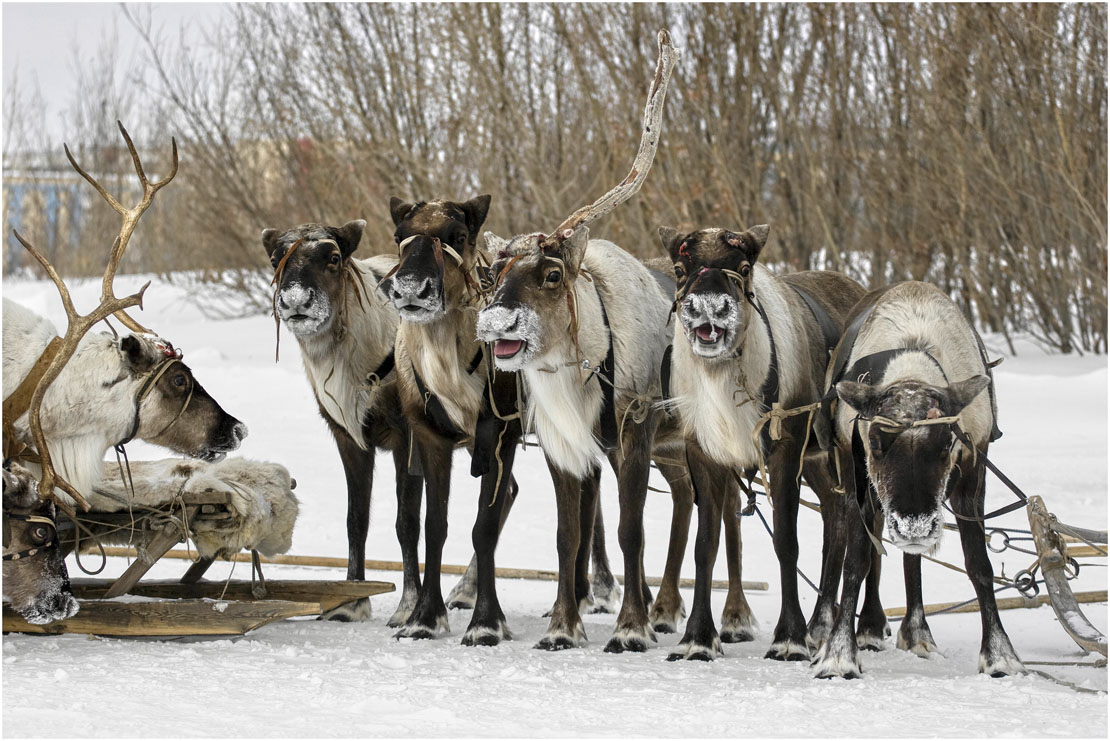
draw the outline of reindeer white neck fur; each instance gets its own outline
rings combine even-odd
[[[129,373],[118,339],[107,333],[96,333],[84,336],[73,357],[46,393],[41,410],[42,425],[56,470],[81,493],[90,492],[101,476],[103,458],[107,450],[130,433],[135,420],[135,403],[143,378]],[[49,342],[58,333],[51,322],[18,304],[4,298],[3,305],[3,396],[10,395],[32,368]],[[15,423],[16,432],[24,439],[30,440],[28,415],[24,414]],[[148,338],[144,338],[151,353],[161,353]],[[68,503],[72,500],[58,489],[56,493]],[[39,466],[29,466],[37,476]]]
[[[762,414],[756,398],[770,367],[770,341],[765,324],[751,305],[746,304],[747,315],[740,344],[741,357],[707,361],[695,355],[681,322],[674,322],[671,381],[674,405],[679,411],[687,435],[695,434],[699,443],[713,459],[742,468],[755,467],[759,462],[759,448],[751,436]],[[807,385],[806,371],[794,353],[784,352],[784,348],[806,347],[806,337],[792,321],[788,295],[792,290],[760,264],[753,265],[752,290],[766,312],[778,351],[780,398],[784,405]]]
[[[367,384],[367,375],[373,372],[392,349],[399,322],[397,313],[390,302],[374,288],[378,276],[387,274],[397,263],[396,256],[380,255],[365,260],[349,259],[349,266],[358,273],[361,284],[358,288],[347,282],[343,290],[348,291],[346,309],[346,331],[341,342],[337,342],[331,327],[311,335],[295,335],[302,352],[302,358],[307,375],[317,399],[327,414],[349,434],[362,449],[368,446],[363,434],[363,420],[380,398],[379,387]],[[368,295],[359,300],[352,292],[362,290],[361,285],[366,286]]]
[[[618,421],[637,396],[658,398],[660,394],[659,367],[668,339],[666,327],[670,301],[646,267],[637,259],[610,241],[590,239],[581,262],[581,270],[592,276],[592,282],[579,274],[574,283],[578,329],[577,346],[569,331],[549,330],[528,340],[536,349],[520,367],[528,394],[527,418],[539,437],[546,455],[560,468],[582,479],[604,455],[593,432],[598,425],[603,401],[601,379],[591,380],[578,363],[586,359],[593,368],[605,362],[611,337],[602,314],[602,300],[613,333],[615,404]],[[537,235],[526,235],[502,244],[509,254],[538,254]],[[496,306],[484,310],[479,317],[478,335],[487,339],[503,321]],[[487,241],[498,239],[487,233]]]

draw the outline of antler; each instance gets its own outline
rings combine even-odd
[[[142,299],[150,283],[145,284],[135,293],[118,299],[114,294],[113,281],[124,251],[139,219],[151,204],[155,193],[171,181],[178,169],[177,141],[173,140],[173,169],[167,177],[152,183],[147,178],[130,136],[121,123],[117,122],[128,147],[143,188],[143,198],[131,209],[125,208],[93,178],[79,166],[66,145],[65,152],[71,164],[105,199],[124,218],[119,235],[114,241],[108,264],[104,272],[100,304],[91,312],[82,316],[76,311],[67,287],[50,262],[18,232],[13,230],[15,237],[43,268],[59,292],[68,321],[67,329],[54,356],[32,394],[29,409],[29,421],[33,439],[41,460],[42,473],[38,488],[41,496],[54,496],[55,487],[65,492],[87,512],[90,506],[78,491],[55,471],[41,425],[41,408],[46,391],[75,352],[80,341],[93,325],[113,315],[134,332],[149,332],[126,314],[125,309],[135,306],[142,308]],[[64,502],[55,500],[64,509],[69,509]]]
[[[113,245],[108,266],[104,274],[101,299],[102,304],[115,298],[112,285],[118,265],[138,221],[151,204],[155,194],[176,176],[179,163],[176,139],[171,136],[172,150],[172,169],[167,176],[154,182],[148,180],[133,142],[121,121],[116,122],[128,147],[135,169],[143,188],[143,195],[140,201],[130,209],[126,208],[105,189],[76,162],[67,145],[63,145],[67,158],[76,171],[95,188],[98,192],[123,219],[119,235]],[[131,317],[122,309],[112,312],[122,324],[134,332],[151,333]]]
[[[570,236],[577,228],[587,225],[606,214],[638,192],[652,165],[659,141],[665,96],[671,73],[678,56],[677,50],[671,45],[670,33],[661,29],[658,34],[659,56],[653,81],[651,85],[645,110],[643,129],[639,149],[628,176],[611,190],[593,203],[578,209],[559,225],[552,234],[541,242],[541,247],[545,249],[556,246]]]

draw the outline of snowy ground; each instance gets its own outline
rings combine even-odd
[[[770,583],[770,590],[747,593],[762,629],[755,643],[725,646],[726,657],[710,664],[663,661],[679,636],[660,636],[659,647],[642,655],[606,655],[601,650],[615,620],[610,614],[585,616],[589,644],[581,649],[552,654],[531,649],[547,625],[541,615],[554,602],[554,583],[502,579],[498,591],[516,640],[494,648],[465,648],[457,643],[470,614],[451,613],[452,633],[432,642],[396,642],[384,624],[400,593],[373,598],[374,616],[367,624],[342,624],[300,620],[267,626],[240,640],[183,643],[8,635],[3,638],[3,736],[721,736],[1022,736],[1107,737],[1106,694],[1083,694],[1034,675],[993,680],[976,673],[980,628],[977,614],[936,616],[930,622],[941,652],[926,661],[892,647],[862,656],[866,677],[854,682],[813,680],[808,666],[763,660],[779,608],[778,569],[769,538],[753,517],[744,521],[744,578]],[[140,319],[179,345],[204,387],[252,429],[241,454],[284,463],[296,478],[302,508],[292,553],[345,557],[345,487],[337,454],[315,409],[292,337],[284,333],[280,363],[273,362],[274,324],[269,317],[207,322],[177,288],[155,284]],[[1063,521],[1103,529],[1107,519],[1107,358],[1048,356],[1027,344],[996,371],[1003,438],[992,449],[992,459],[1028,492],[1040,494]],[[533,447],[517,456],[516,474],[523,487],[498,551],[498,565],[556,569],[554,497],[541,455]],[[1080,662],[1088,666],[1036,666],[1088,689],[1107,690],[1107,674],[1071,642],[1047,607],[1001,614],[1017,651],[1025,661]],[[462,459],[457,460],[445,562],[467,562],[477,492]],[[393,532],[395,508],[391,471],[378,466],[368,557],[401,560]],[[650,495],[646,515],[648,574],[662,574],[670,512],[669,497]],[[926,603],[968,599],[973,593],[964,575],[925,564]],[[4,281],[3,294],[61,322],[63,315],[52,288],[42,283]],[[820,522],[805,509],[800,516],[801,568],[813,578],[819,576]],[[900,566],[887,559],[882,591],[886,606],[904,605]],[[1030,565],[1032,557],[1010,551],[993,557],[996,573],[1014,574]],[[342,571],[269,567],[269,577],[342,578]],[[1105,564],[1084,569],[1075,590],[1106,590]],[[602,489],[606,520],[613,529],[618,518],[614,480],[608,473]],[[92,305],[100,286],[86,283],[73,289],[79,308]],[[1012,500],[997,480],[989,479],[988,509]],[[949,533],[939,557],[960,564],[959,539]],[[1083,608],[1100,630],[1107,631],[1106,603]],[[168,579],[183,573],[183,561],[156,565],[153,576]],[[132,458],[165,457],[157,448],[130,445]],[[1001,517],[1001,525],[1027,528],[1023,512]],[[695,575],[691,539],[682,576]],[[613,532],[609,552],[617,572],[621,561]],[[397,582],[396,571],[368,574],[368,578]],[[225,579],[231,566],[217,563],[209,575]],[[117,281],[121,295],[137,279],[128,275]],[[803,608],[812,609],[814,594],[803,586]],[[111,559],[109,574],[123,571],[124,559]],[[714,593],[717,617],[726,595]],[[725,578],[723,559],[718,558],[716,578]]]

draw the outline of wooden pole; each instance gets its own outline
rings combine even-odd
[[[282,565],[335,568],[347,568],[347,559],[338,557],[277,555],[272,557],[260,557],[263,563]],[[496,574],[497,578],[524,579],[546,581],[558,581],[557,571],[497,567]],[[381,571],[402,571],[402,562],[374,560],[366,559],[365,566],[366,570]],[[137,557],[137,550],[127,547],[104,547],[106,556]],[[768,591],[769,585],[765,582],[742,581],[743,589],[747,591]],[[464,565],[443,564],[440,571],[445,574],[462,575],[467,571]],[[184,559],[193,560],[195,555],[183,550],[172,550],[165,553],[164,558]],[[728,582],[724,580],[713,580],[711,589],[728,590]],[[238,553],[231,560],[238,562],[250,562],[251,554]],[[679,579],[679,588],[694,588],[694,579]],[[657,587],[661,582],[660,577],[647,577],[648,585]],[[616,579],[623,585],[624,577],[617,574]],[[420,571],[424,571],[424,565],[420,563]]]
[[[1051,602],[1049,595],[1039,595],[1032,598],[1027,598],[1022,596],[997,599],[997,605],[999,610],[1040,607]],[[927,616],[938,614],[945,610],[944,614],[979,612],[979,606],[977,600],[965,605],[961,602],[951,602],[926,605],[925,610]],[[1075,593],[1074,597],[1078,603],[1095,603],[1106,602],[1108,597],[1106,590]],[[885,614],[889,617],[904,617],[906,610],[905,606],[885,609]]]

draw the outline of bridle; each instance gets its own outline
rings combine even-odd
[[[397,243],[398,263],[382,279],[379,284],[390,278],[399,271],[404,261],[406,252],[410,245],[417,239],[423,237],[431,240],[433,253],[438,269],[442,277],[445,270],[445,254],[450,257],[462,277],[466,288],[468,300],[472,303],[476,297],[482,296],[484,292],[481,286],[482,281],[479,266],[488,270],[489,262],[481,251],[475,250],[475,264],[470,270],[466,268],[464,258],[451,246],[443,243],[438,237],[417,233],[410,236]]]
[[[137,393],[135,401],[135,414],[130,431],[126,437],[115,444],[117,450],[132,441],[137,434],[140,426],[141,407],[143,403],[153,390],[156,384],[170,369],[175,364],[182,363],[182,352],[167,343],[163,344],[159,343],[160,348],[166,357],[145,378]],[[195,386],[189,374],[185,375],[189,381],[188,393],[180,409],[171,421],[151,437],[158,437],[162,435],[180,419],[187,409],[191,401]]]
[[[60,545],[57,533],[57,527],[53,519],[39,515],[27,515],[10,512],[4,512],[3,537],[4,552],[2,557],[2,561],[15,561],[30,558]],[[49,536],[40,544],[28,549],[13,552],[8,550],[12,537],[11,528],[8,520],[14,520],[48,526]]]

